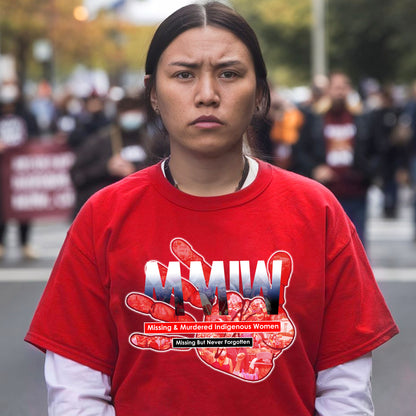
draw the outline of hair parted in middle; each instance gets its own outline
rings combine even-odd
[[[190,4],[179,9],[164,20],[157,29],[153,37],[148,50],[145,66],[145,72],[148,77],[146,84],[146,99],[149,119],[154,119],[157,115],[151,105],[150,95],[152,90],[155,86],[156,74],[158,63],[162,54],[172,41],[180,35],[190,29],[211,26],[230,31],[234,35],[245,44],[251,55],[253,62],[255,71],[257,87],[261,98],[258,104],[258,111],[262,116],[266,116],[270,107],[270,92],[269,85],[267,81],[267,71],[257,37],[255,33],[251,27],[243,17],[231,8],[217,1],[213,1],[205,4]]]

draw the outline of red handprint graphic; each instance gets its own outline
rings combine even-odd
[[[184,341],[184,347],[173,346],[173,339],[191,339],[182,335],[168,335],[163,332],[163,323],[198,323],[196,316],[204,312],[202,322],[215,324],[215,329],[211,332],[195,332],[191,338],[194,342],[198,341],[203,346],[195,349],[197,355],[203,363],[216,370],[245,381],[262,381],[273,371],[275,359],[292,344],[295,337],[295,329],[284,308],[286,287],[288,286],[292,270],[292,260],[289,254],[283,251],[277,251],[269,257],[265,271],[268,282],[272,287],[276,264],[280,265],[278,311],[270,305],[270,297],[264,296],[267,286],[263,285],[255,296],[246,296],[251,289],[251,295],[256,285],[256,280],[243,283],[243,295],[236,290],[226,290],[222,298],[217,286],[213,292],[201,290],[202,283],[196,280],[192,283],[189,279],[180,276],[183,302],[177,300],[179,290],[177,286],[172,290],[168,286],[169,276],[169,268],[159,262],[153,262],[153,267],[156,267],[163,287],[167,286],[169,295],[162,300],[156,300],[147,294],[135,292],[126,295],[126,305],[132,310],[143,315],[147,315],[160,323],[161,334],[151,335],[141,332],[130,334],[130,344],[136,348],[153,350],[158,352],[190,350]],[[177,238],[171,241],[171,252],[182,265],[190,271],[194,263],[198,266],[207,288],[213,276],[214,262],[211,266],[185,239]],[[206,347],[203,341],[227,339],[227,347]],[[233,342],[241,339],[251,339],[250,347],[233,346]],[[279,328],[279,330],[239,330],[247,324],[247,328]],[[169,303],[171,298],[175,297],[175,307]]]

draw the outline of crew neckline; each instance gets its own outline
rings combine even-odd
[[[243,182],[241,187],[237,187],[239,188],[235,190],[238,191],[245,188],[251,184],[255,179],[257,175],[259,169],[258,165],[258,161],[253,158],[249,156],[245,155],[244,157],[248,165],[248,171]],[[160,166],[163,174],[166,179],[173,185],[177,188],[179,188],[176,182],[172,176],[170,170],[167,166],[170,158],[169,157],[161,161]]]
[[[243,204],[255,198],[265,190],[270,183],[272,178],[272,171],[271,166],[259,160],[255,159],[258,165],[258,171],[256,176],[252,182],[247,186],[240,190],[232,193],[218,196],[197,196],[186,193],[174,187],[167,179],[164,175],[162,169],[162,165],[163,161],[159,162],[152,171],[151,177],[152,183],[156,189],[162,196],[178,206],[198,211],[212,211],[224,209]]]

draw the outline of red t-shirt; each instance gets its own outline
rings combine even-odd
[[[308,179],[260,162],[259,172],[254,182],[243,190],[220,197],[198,197],[185,194],[168,183],[158,165],[145,169],[95,194],[84,207],[71,227],[26,338],[31,343],[110,375],[112,379],[112,394],[117,416],[221,414],[236,415],[271,413],[281,416],[314,415],[315,379],[318,371],[352,360],[379,346],[398,332],[375,281],[362,246],[352,225],[331,193],[322,186]]]

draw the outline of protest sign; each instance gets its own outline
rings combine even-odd
[[[23,220],[28,220],[41,217],[68,217],[71,213],[75,198],[74,191],[72,187],[69,170],[74,160],[74,155],[66,145],[50,141],[44,142],[35,140],[20,146],[10,148],[0,156],[1,179],[1,213],[4,220],[12,219]]]

